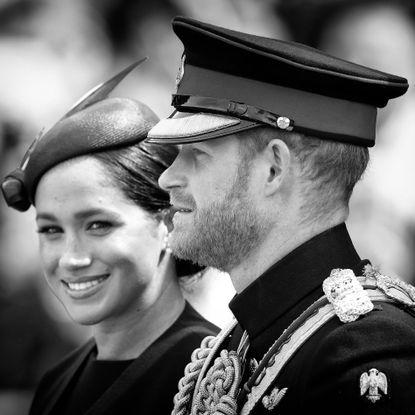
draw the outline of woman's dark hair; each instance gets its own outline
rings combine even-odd
[[[141,207],[150,214],[157,214],[170,206],[168,193],[160,188],[158,184],[158,178],[170,165],[176,157],[178,150],[176,146],[161,146],[141,141],[140,143],[130,146],[103,152],[99,152],[91,155],[102,162],[106,167],[115,181],[118,187],[122,190],[126,197]]]

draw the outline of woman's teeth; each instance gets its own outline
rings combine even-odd
[[[84,282],[74,283],[66,282],[70,290],[76,291],[80,291],[85,290],[97,285],[105,280],[108,277],[102,277],[95,280]]]

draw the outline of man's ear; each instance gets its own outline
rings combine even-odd
[[[267,174],[265,186],[265,192],[267,196],[273,195],[277,191],[281,189],[287,182],[292,163],[292,154],[286,143],[279,139],[272,139],[268,144],[264,151],[265,163],[267,170]]]

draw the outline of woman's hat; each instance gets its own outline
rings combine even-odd
[[[37,185],[43,174],[56,165],[71,158],[91,153],[135,144],[146,138],[148,132],[158,121],[156,114],[147,106],[141,102],[127,98],[108,98],[109,94],[123,79],[129,73],[146,59],[146,58],[129,66],[107,81],[95,87],[84,96],[46,133],[37,137],[29,148],[24,157],[19,168],[6,176],[1,186],[7,205],[20,211],[27,211],[33,202]]]

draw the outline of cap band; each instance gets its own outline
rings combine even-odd
[[[184,111],[205,109],[217,113],[227,114],[227,115],[258,122],[282,129],[291,130],[293,129],[293,122],[286,117],[271,113],[271,112],[260,109],[247,104],[233,101],[226,99],[180,95],[174,94],[172,104],[178,111]]]

